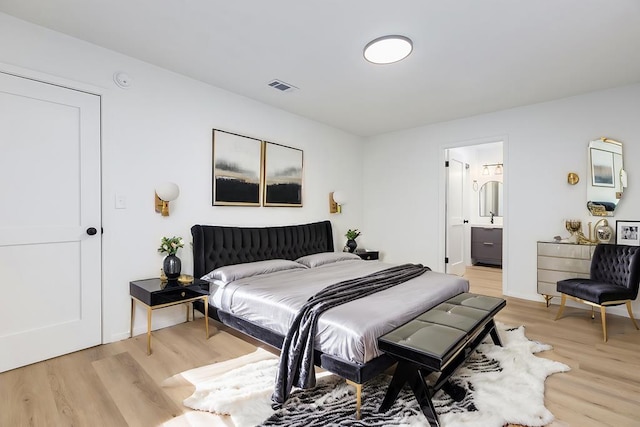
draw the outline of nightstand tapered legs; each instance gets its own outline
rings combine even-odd
[[[152,309],[151,307],[147,307],[147,355],[151,355],[151,335],[152,315]]]
[[[133,333],[135,317],[135,306],[137,301],[144,305],[147,310],[147,355],[151,355],[152,352],[151,347],[152,314],[153,309],[161,308],[183,303],[192,303],[197,300],[202,300],[204,303],[204,312],[205,332],[206,336],[205,339],[209,338],[208,306],[208,295],[203,295],[201,296],[192,298],[187,300],[183,300],[159,305],[151,306],[144,303],[132,296],[131,299],[131,316],[130,337],[133,337]],[[189,321],[189,304],[186,305],[187,321]],[[193,320],[195,320],[194,316]]]

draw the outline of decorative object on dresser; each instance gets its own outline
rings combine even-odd
[[[537,244],[537,292],[543,296],[548,307],[552,298],[561,296],[556,289],[556,283],[560,280],[576,277],[588,278],[591,259],[595,246],[593,245],[538,241]]]
[[[166,276],[168,280],[176,280],[180,276],[181,268],[181,260],[176,255],[177,251],[184,246],[184,240],[180,237],[174,236],[170,238],[166,237],[162,238],[160,247],[158,248],[158,252],[168,254],[163,261],[163,272]]]
[[[590,273],[588,278],[573,278],[557,281],[557,291],[563,296],[555,320],[559,319],[562,315],[567,298],[592,306],[591,318],[594,319],[594,308],[600,308],[604,341],[607,342],[606,307],[625,304],[630,318],[636,329],[640,329],[633,316],[631,305],[631,301],[637,298],[640,282],[640,248],[636,246],[600,244],[595,247],[590,265]]]
[[[473,264],[484,264],[496,266],[502,266],[502,228],[496,227],[471,227],[471,256]]]
[[[593,229],[594,233],[594,237],[597,242],[602,243],[608,243],[613,235],[613,229],[609,225],[607,220],[603,218],[596,222]]]
[[[618,244],[625,245],[640,246],[640,235],[639,231],[640,221],[620,221],[619,219],[616,223],[616,243]]]
[[[570,243],[579,243],[579,237],[582,233],[581,228],[582,230],[582,224],[581,220],[568,219],[570,220],[565,220],[565,228],[570,234],[569,239]]]
[[[135,317],[135,303],[138,302],[147,308],[147,354],[151,355],[151,337],[152,315],[153,310],[170,306],[187,303],[199,300],[203,302],[205,314],[204,320],[205,324],[206,339],[209,339],[208,320],[207,316],[208,311],[209,283],[203,280],[198,279],[192,280],[192,283],[182,286],[178,280],[172,281],[163,281],[158,278],[139,280],[130,282],[131,312],[131,316],[130,337],[133,337],[133,333]],[[186,311],[186,320],[189,321],[189,307],[187,304]]]
[[[608,243],[613,234],[613,230],[609,225],[607,219],[603,218],[596,222],[592,228],[592,222],[588,222],[588,238],[582,231],[582,222],[579,220],[565,220],[565,228],[570,232],[570,236],[568,240],[569,243],[586,244]]]

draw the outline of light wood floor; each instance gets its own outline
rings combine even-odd
[[[254,351],[256,343],[242,338],[213,321],[209,340],[204,341],[203,319],[153,332],[153,354],[147,357],[145,334],[122,341],[92,348],[0,374],[0,426],[157,426],[189,410],[180,403],[191,391],[184,388],[169,389],[161,387],[162,381],[176,373],[196,367],[233,358]],[[507,306],[497,315],[497,320],[510,325],[526,325],[527,337],[553,345],[554,349],[538,355],[566,363],[572,368],[571,372],[552,375],[546,382],[545,403],[558,419],[551,425],[584,427],[595,426],[640,427],[640,331],[636,331],[629,319],[608,315],[609,342],[603,343],[599,315],[592,321],[587,310],[567,308],[562,319],[554,323],[557,305],[546,308],[544,303],[507,298]],[[472,293],[501,296],[501,270],[487,267],[472,267],[467,270],[466,277],[470,280]]]

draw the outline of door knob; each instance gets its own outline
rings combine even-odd
[[[91,227],[86,230],[86,231],[88,235],[92,235],[91,236],[96,234],[97,232],[96,228],[92,227]]]

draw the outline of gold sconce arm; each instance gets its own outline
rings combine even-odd
[[[155,192],[155,211],[159,213],[163,216],[169,216],[169,202],[177,199],[180,193],[179,188],[175,183],[168,182],[160,184],[156,187]]]

